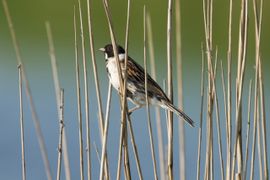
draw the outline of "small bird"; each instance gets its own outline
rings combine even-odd
[[[127,92],[127,98],[136,106],[128,111],[130,114],[134,111],[146,105],[145,90],[145,73],[144,68],[137,63],[130,57],[128,55],[126,72],[127,74],[127,84],[126,88]],[[174,106],[161,88],[153,78],[147,73],[147,91],[149,100],[149,104],[159,106],[165,109],[173,112],[180,116],[190,125],[194,128],[194,123],[191,118],[187,115],[181,110]],[[107,72],[110,82],[113,86],[119,93],[120,89],[120,84],[116,58],[114,55],[113,47],[112,44],[108,44],[104,47],[99,49],[100,51],[104,52]],[[125,50],[120,46],[118,44],[117,49],[122,73],[122,77],[124,74]]]

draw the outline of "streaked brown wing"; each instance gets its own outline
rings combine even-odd
[[[142,66],[141,66],[137,63],[131,58],[129,57],[127,64],[127,69],[128,81],[134,84],[134,85],[139,92],[145,94],[145,72]],[[156,97],[158,100],[162,100],[169,101],[169,100],[166,95],[158,84],[153,80],[151,76],[147,73],[147,82],[148,82],[147,86],[148,92],[148,96],[152,98],[152,97]],[[122,63],[121,66],[124,67],[124,63]]]

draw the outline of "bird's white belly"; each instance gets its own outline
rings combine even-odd
[[[120,84],[118,71],[116,61],[115,59],[110,59],[108,62],[106,67],[107,67],[109,75],[110,82],[117,91],[119,91],[120,87]]]

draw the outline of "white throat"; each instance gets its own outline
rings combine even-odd
[[[119,61],[123,61],[125,58],[125,54],[119,54],[118,53]],[[105,53],[105,59],[110,60],[115,59],[115,57],[108,57],[107,53]]]

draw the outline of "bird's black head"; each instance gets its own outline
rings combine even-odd
[[[107,55],[107,58],[114,57],[114,52],[112,44],[108,44],[103,48],[98,49],[103,52]],[[117,45],[117,48],[118,54],[124,54],[125,52],[125,51],[121,46]]]

